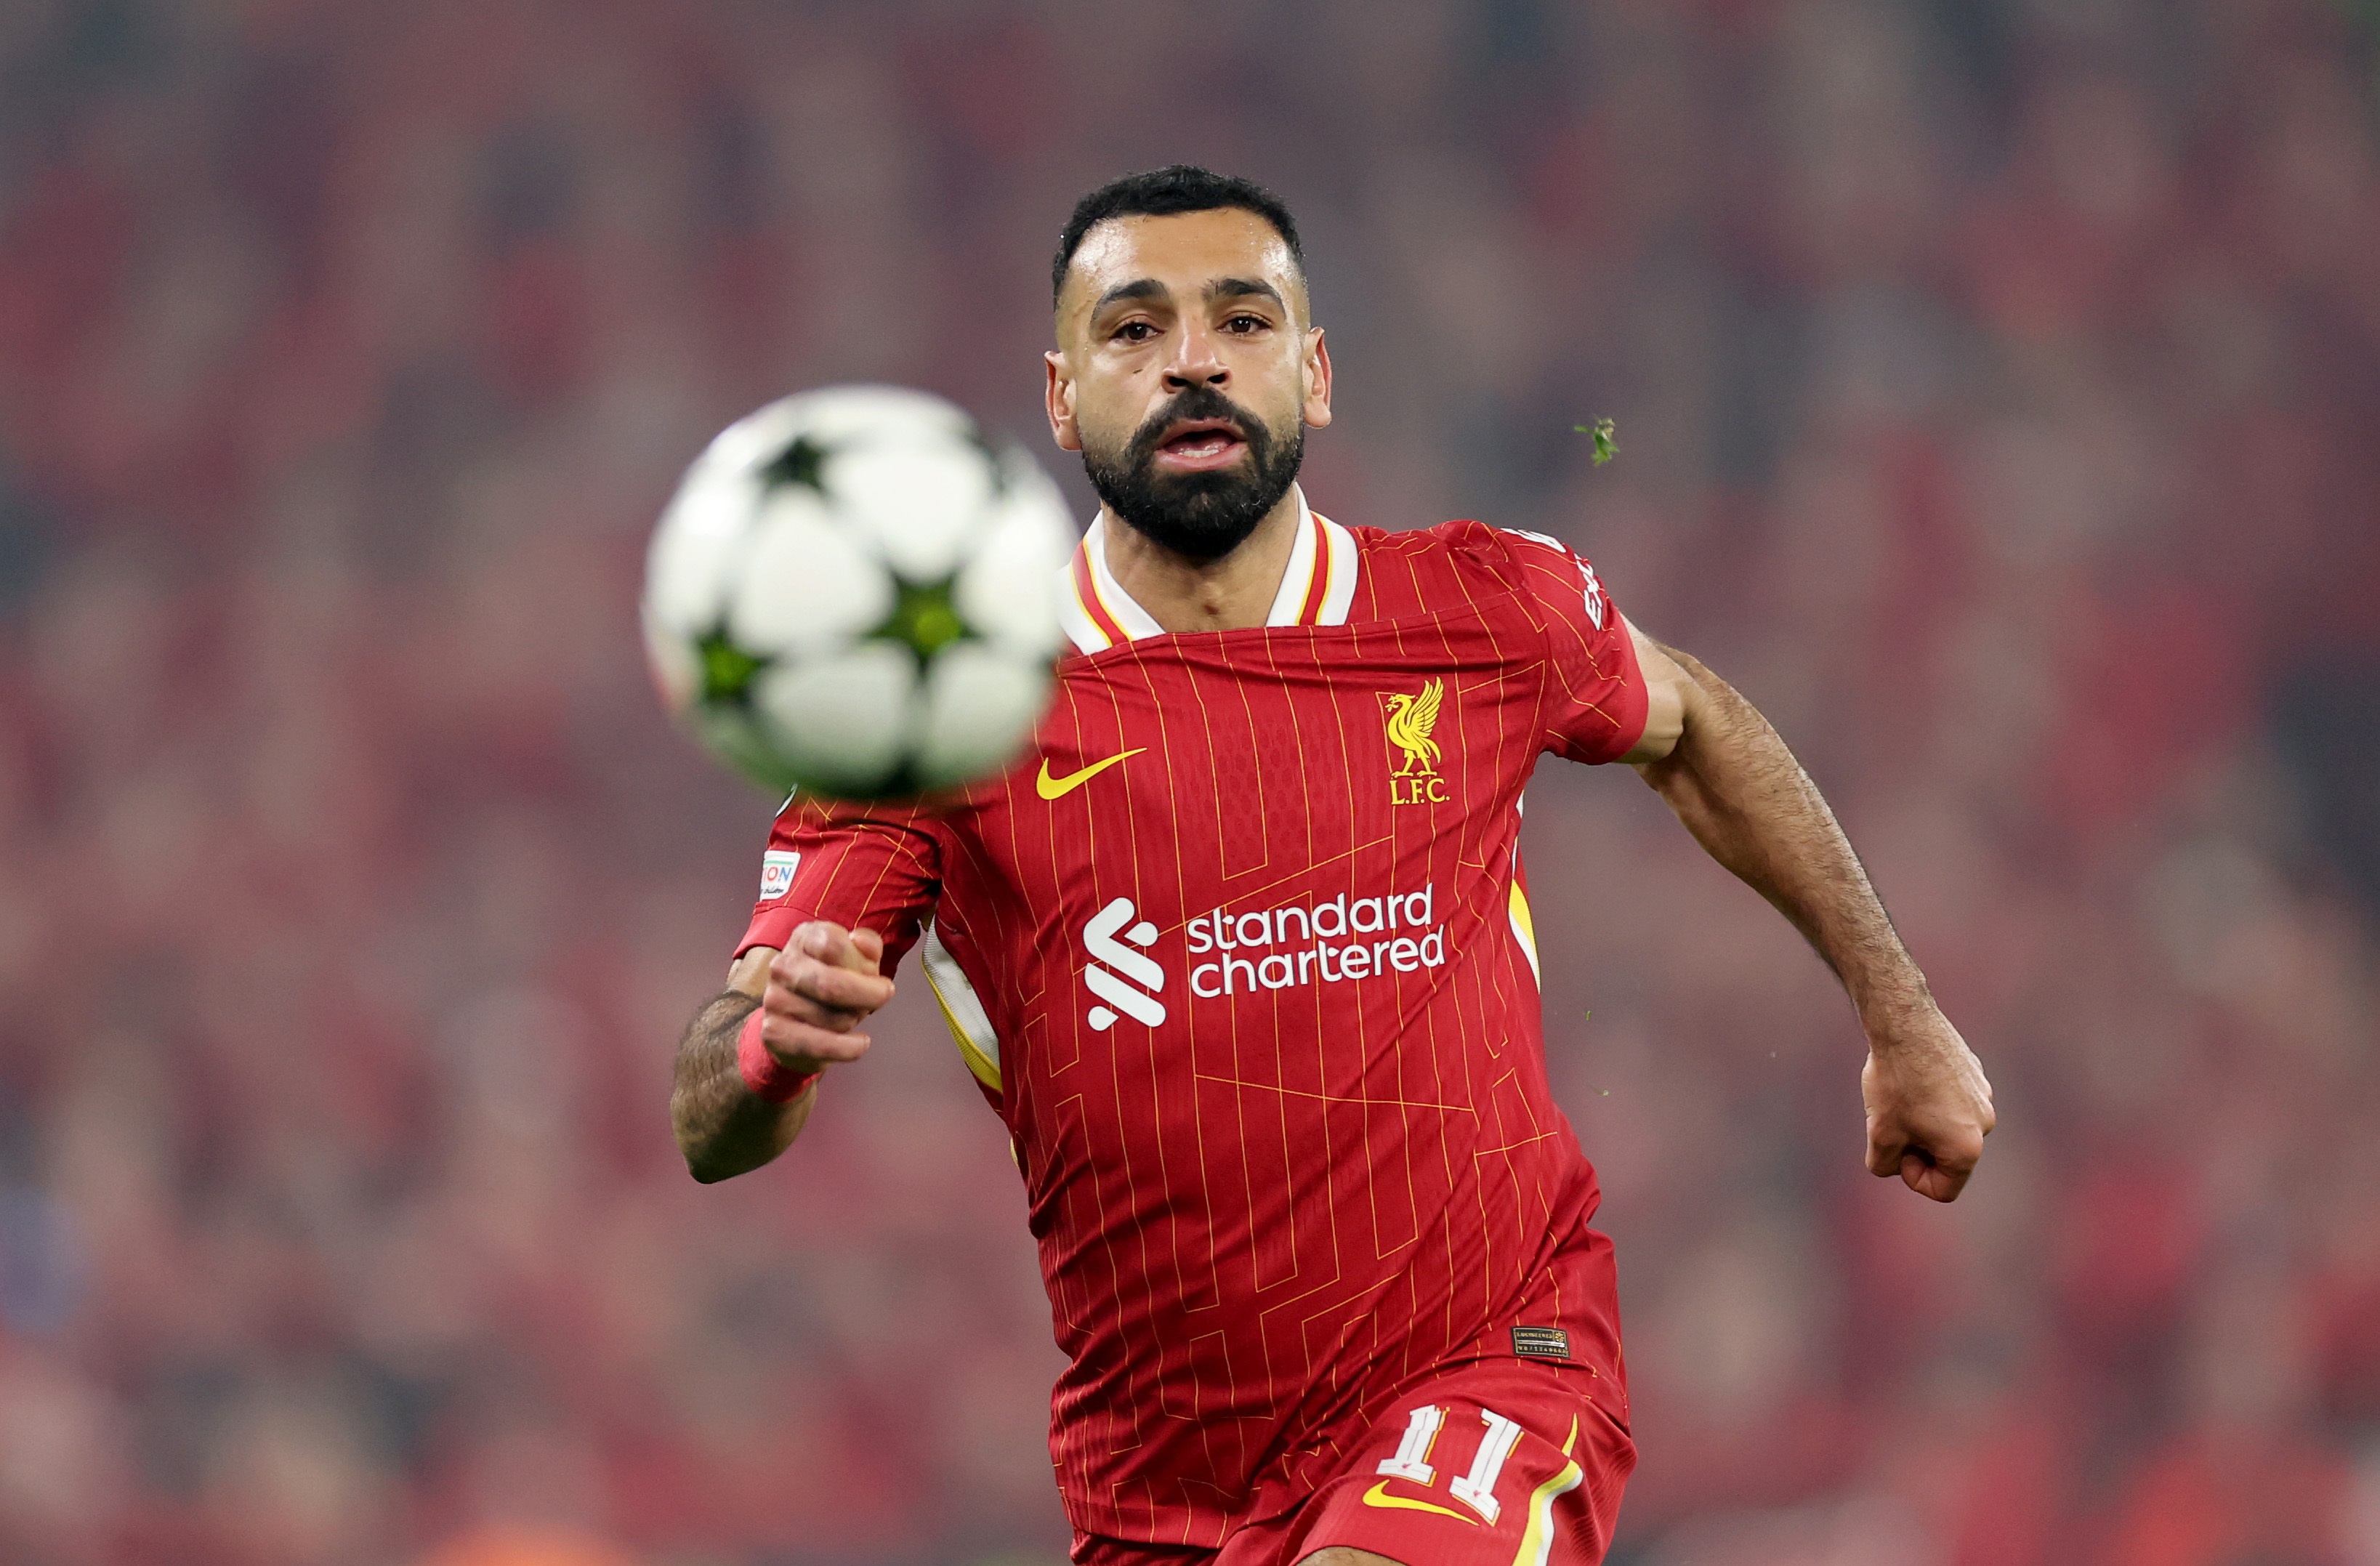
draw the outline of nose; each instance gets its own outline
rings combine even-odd
[[[1176,348],[1163,372],[1164,389],[1171,394],[1203,385],[1220,390],[1228,385],[1230,370],[1220,348],[1220,335],[1208,327],[1195,322],[1186,325],[1177,342]]]

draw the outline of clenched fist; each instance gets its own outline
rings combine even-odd
[[[762,1002],[762,1041],[774,1057],[791,1071],[806,1074],[861,1058],[871,1040],[858,1026],[889,1001],[894,991],[893,981],[880,975],[883,938],[869,929],[849,930],[822,919],[796,927],[784,948],[770,959]]]
[[[1882,1026],[1870,1026],[1871,1052],[1861,1077],[1866,1114],[1867,1168],[1879,1178],[1899,1175],[1911,1188],[1938,1202],[1954,1201],[1970,1178],[1996,1121],[1991,1090],[1979,1062],[1941,1012],[1928,1002],[1912,1007]]]

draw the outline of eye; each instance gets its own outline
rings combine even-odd
[[[1242,334],[1263,330],[1269,326],[1269,322],[1260,317],[1244,313],[1231,318],[1225,324],[1227,330]]]
[[[1116,329],[1112,335],[1118,339],[1133,343],[1144,342],[1157,334],[1156,329],[1149,322],[1135,320],[1126,322]]]

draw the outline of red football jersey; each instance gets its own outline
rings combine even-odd
[[[1204,1545],[1295,1504],[1407,1382],[1453,1362],[1524,1354],[1591,1370],[1626,1422],[1609,1243],[1588,1227],[1598,1187],[1545,1075],[1534,938],[1516,855],[1524,787],[1541,751],[1601,763],[1627,752],[1644,727],[1646,697],[1627,633],[1588,564],[1554,540],[1460,521],[1413,533],[1344,528],[1303,509],[1296,547],[1265,627],[1166,635],[1107,572],[1097,523],[1073,562],[1057,696],[1025,761],[938,810],[794,804],[777,820],[746,947],[777,945],[812,917],[881,932],[892,960],[922,940],[921,959],[966,1062],[1014,1138],[1066,1369],[1053,1394],[1051,1453],[1074,1525],[1108,1537]]]

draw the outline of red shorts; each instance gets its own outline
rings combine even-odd
[[[1218,1550],[1129,1542],[1077,1534],[1073,1553],[1075,1566],[1293,1566],[1311,1553],[1334,1547],[1366,1550],[1408,1566],[1594,1566],[1605,1558],[1625,1481],[1636,1463],[1631,1436],[1591,1397],[1597,1379],[1583,1369],[1519,1359],[1476,1361],[1410,1389],[1355,1445],[1349,1462],[1290,1512],[1238,1528]]]

